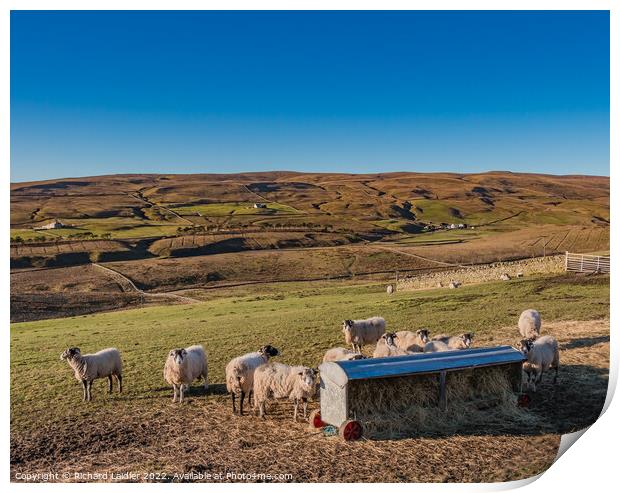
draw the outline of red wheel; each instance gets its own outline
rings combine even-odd
[[[309,417],[309,422],[312,427],[317,429],[322,428],[326,425],[325,424],[322,420],[321,417],[320,410],[316,410],[312,411]]]
[[[525,394],[523,394],[518,397],[518,406],[523,407],[528,407],[530,403],[531,400],[529,395]]]
[[[341,438],[346,441],[352,441],[357,440],[361,438],[363,433],[362,425],[358,421],[352,420],[347,420],[340,428],[339,433]]]

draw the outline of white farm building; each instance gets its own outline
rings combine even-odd
[[[59,229],[63,228],[65,226],[62,222],[57,219],[54,219],[53,221],[47,224],[39,226],[34,227],[35,230],[42,230]]]

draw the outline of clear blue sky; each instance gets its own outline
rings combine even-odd
[[[403,170],[472,172],[502,170],[571,174],[609,175],[609,17],[607,12],[15,12],[11,13],[11,176],[13,181],[118,173],[230,172],[264,170],[370,172]]]

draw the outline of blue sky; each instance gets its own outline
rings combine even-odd
[[[11,13],[11,180],[18,181],[117,173],[178,173],[274,170],[361,172],[398,171],[469,171],[504,170],[561,174],[609,174],[609,17],[607,12],[20,12]]]

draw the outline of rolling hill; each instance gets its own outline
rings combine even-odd
[[[416,232],[424,225],[456,222],[477,225],[502,224],[512,230],[530,224],[603,224],[609,221],[609,178],[588,176],[559,176],[494,172],[479,174],[427,173],[395,173],[359,175],[271,172],[266,173],[179,175],[119,175],[11,184],[11,220],[12,236],[32,236],[32,228],[57,218],[73,227],[52,233],[65,237],[82,233],[109,234],[112,238],[153,237],[175,234],[179,227],[203,227],[211,231],[227,231],[242,228],[265,230],[278,228],[319,229],[344,232],[348,231],[381,234]],[[263,203],[266,208],[254,209],[255,202]]]
[[[609,250],[609,177],[540,175],[493,172],[480,174],[428,173],[395,173],[360,175],[273,172],[265,173],[178,175],[117,175],[11,184],[11,295],[13,320],[24,320],[116,309],[142,303],[164,303],[172,300],[152,295],[181,290],[231,289],[245,285],[268,287],[269,283],[375,279],[392,279],[397,272],[412,273],[445,268],[449,265],[474,264],[546,255],[565,251],[592,252]],[[130,289],[93,265],[103,263],[138,287]],[[58,219],[65,226],[59,229],[34,229]],[[448,229],[447,224],[467,224],[462,229]]]

